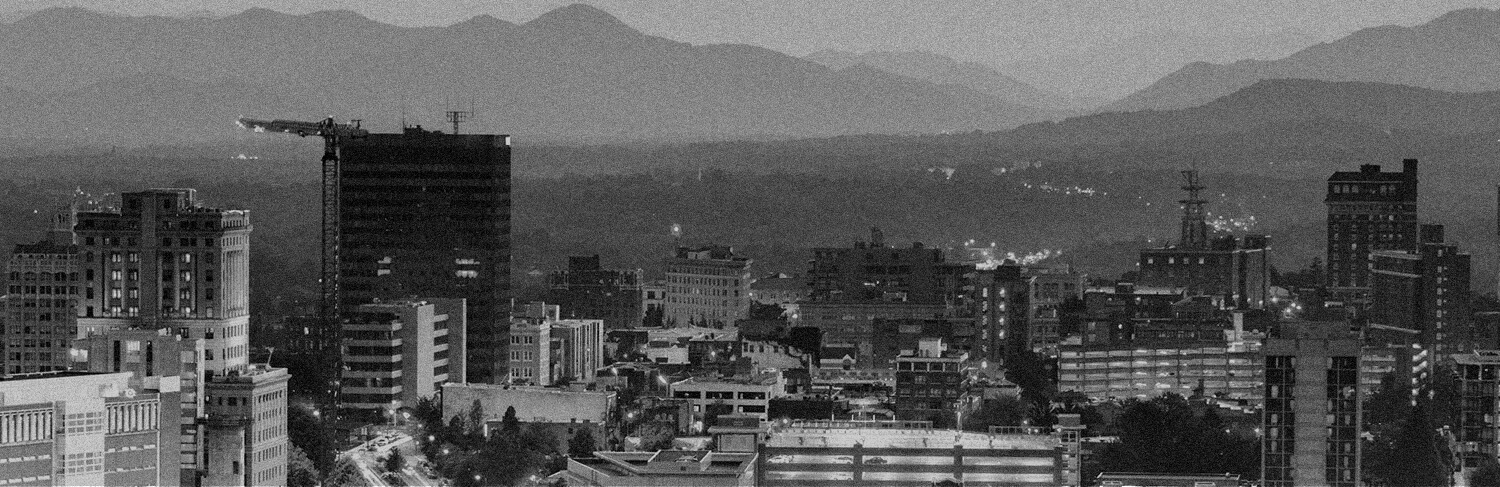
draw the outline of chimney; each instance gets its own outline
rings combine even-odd
[[[870,243],[872,248],[882,248],[885,246],[884,242],[883,233],[879,227],[871,227],[871,238]]]
[[[1413,178],[1415,178],[1417,174],[1418,163],[1418,159],[1407,158],[1409,159],[1403,159],[1403,173]]]

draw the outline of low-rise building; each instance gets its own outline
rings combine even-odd
[[[441,384],[449,381],[462,382],[465,327],[464,318],[465,299],[417,299],[382,301],[362,305],[345,314],[343,325],[345,353],[341,384],[341,406],[374,414],[387,414],[398,407],[415,405],[419,399],[435,395]]]
[[[1496,404],[1500,402],[1500,350],[1476,350],[1469,353],[1453,355],[1462,400],[1458,402],[1459,414],[1455,434],[1457,442],[1456,448],[1464,469],[1475,469],[1500,454],[1500,420],[1496,416]]]
[[[207,417],[204,444],[205,455],[203,485],[238,486],[286,485],[288,472],[287,386],[290,376],[285,369],[254,364],[210,379],[205,388]]]
[[[692,406],[693,413],[697,421],[703,421],[711,414],[740,414],[753,415],[761,419],[768,419],[769,403],[770,399],[786,395],[785,381],[779,372],[745,377],[712,378],[704,377],[693,377],[673,383],[670,388],[672,397],[687,400]]]
[[[967,395],[968,353],[949,351],[941,338],[923,338],[917,349],[896,358],[896,385],[895,410],[897,419],[931,421],[941,426],[955,425],[963,398]]]
[[[760,450],[756,478],[766,487],[792,486],[941,485],[945,482],[967,486],[1045,486],[1078,485],[1076,470],[1070,469],[1068,455],[1076,455],[1076,443],[1069,447],[1062,436],[1037,428],[1021,428],[982,433],[935,429],[928,422],[894,421],[802,421],[775,428]]]
[[[710,451],[663,450],[655,452],[595,452],[594,458],[569,458],[567,469],[548,477],[548,481],[562,480],[568,485],[585,485],[601,487],[746,487],[757,485],[754,466],[756,457],[755,453],[733,453]]]
[[[595,391],[545,387],[450,383],[443,386],[443,416],[448,419],[458,415],[466,420],[476,404],[481,411],[486,435],[498,426],[508,408],[514,408],[518,420],[533,428],[542,428],[552,432],[566,450],[566,441],[580,430],[588,429],[597,441],[604,441],[614,418],[611,413],[615,408],[616,393],[611,391]]]
[[[1181,474],[1159,473],[1123,472],[1103,472],[1097,476],[1095,483],[1101,487],[1238,487],[1240,483],[1240,476],[1236,474]]]
[[[510,383],[550,386],[563,382],[592,382],[595,377],[595,371],[604,365],[604,321],[595,319],[561,319],[559,306],[538,302],[528,304],[511,319],[509,357]]]

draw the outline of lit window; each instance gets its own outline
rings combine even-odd
[[[461,278],[478,278],[478,271],[474,270],[455,270],[455,276]]]

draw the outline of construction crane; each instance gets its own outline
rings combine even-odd
[[[360,127],[360,120],[356,119],[349,124],[337,123],[330,117],[318,122],[283,120],[269,121],[241,118],[237,122],[241,127],[258,132],[275,132],[293,134],[303,137],[316,136],[324,138],[324,154],[322,158],[322,242],[320,295],[321,346],[339,347],[337,340],[339,295],[339,264],[340,234],[339,230],[340,196],[339,185],[342,142],[367,138],[369,132]]]

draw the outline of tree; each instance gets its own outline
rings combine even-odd
[[[1373,476],[1389,485],[1434,486],[1447,486],[1451,469],[1445,460],[1443,440],[1437,433],[1424,406],[1420,404],[1411,408],[1405,422],[1387,449],[1382,450],[1382,462],[1367,468]]]
[[[1002,396],[997,398],[984,400],[979,408],[963,418],[963,429],[978,432],[987,432],[989,426],[1019,426],[1026,420],[1029,408],[1024,402],[1017,398],[1006,396]]]
[[[288,445],[287,476],[288,487],[313,487],[317,486],[322,475],[305,453],[296,444]]]
[[[466,434],[473,438],[482,438],[485,424],[485,416],[483,406],[479,400],[475,398],[468,413]]]
[[[386,456],[383,462],[383,468],[389,472],[399,472],[405,467],[405,459],[398,448],[392,448],[388,456]]]
[[[427,432],[432,433],[443,426],[442,410],[436,394],[429,397],[420,397],[413,408],[413,415],[420,421],[423,428]]]
[[[514,434],[520,431],[520,423],[515,410],[513,406],[508,406],[502,418],[501,431],[507,434]]]
[[[1180,395],[1165,394],[1150,400],[1133,400],[1128,402],[1125,411],[1117,418],[1115,426],[1119,431],[1120,442],[1108,445],[1100,455],[1100,470],[1105,471],[1136,471],[1170,473],[1221,472],[1237,473],[1246,478],[1255,478],[1259,473],[1258,439],[1241,436],[1225,430],[1216,413],[1205,412],[1202,417],[1196,416],[1191,405]]]
[[[653,451],[670,449],[675,436],[672,428],[663,423],[644,423],[637,427],[636,434],[641,439],[640,448],[643,451]]]
[[[331,433],[322,419],[311,410],[299,405],[290,405],[287,409],[287,430],[290,443],[298,447],[310,460],[317,471],[328,471],[334,464],[336,447]]]
[[[361,474],[350,458],[346,457],[339,457],[337,462],[324,480],[324,487],[362,487],[366,485]]]
[[[588,457],[592,457],[593,453],[597,448],[596,440],[590,429],[586,428],[581,428],[569,439],[568,446],[568,453],[570,457],[575,457],[579,458]]]

